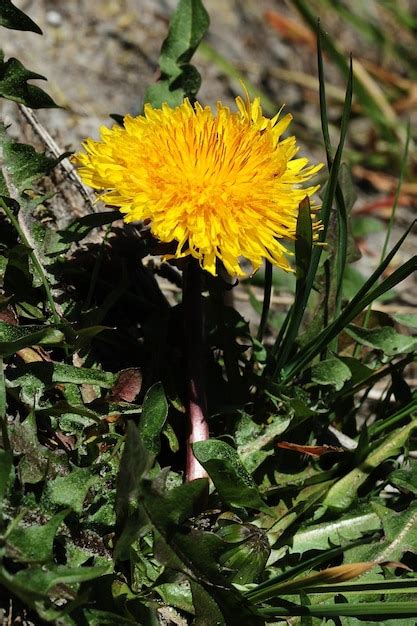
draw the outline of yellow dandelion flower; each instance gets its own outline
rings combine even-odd
[[[299,203],[306,196],[312,196],[318,186],[302,187],[322,166],[308,166],[307,158],[294,158],[298,150],[295,137],[281,138],[293,118],[288,114],[279,120],[279,114],[270,120],[263,116],[259,98],[252,102],[238,97],[236,113],[219,102],[215,112],[197,103],[192,105],[187,99],[174,110],[165,104],[158,110],[146,104],[144,115],[124,118],[124,127],[101,128],[101,142],[88,139],[83,144],[84,151],[74,156],[82,180],[95,189],[103,191],[101,198],[106,204],[119,207],[126,222],[147,220],[153,236],[162,242],[176,242],[176,259],[188,255],[198,259],[202,268],[216,276],[216,259],[220,260],[231,276],[245,276],[240,261],[247,259],[255,272],[265,259],[286,270],[291,270],[283,240],[295,239]]]

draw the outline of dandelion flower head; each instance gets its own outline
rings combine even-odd
[[[87,139],[83,145],[84,151],[74,156],[82,180],[94,189],[102,191],[101,198],[106,204],[120,208],[126,222],[147,221],[154,237],[163,242],[177,244],[173,257],[180,258],[189,255],[197,259],[204,270],[216,275],[218,259],[231,276],[245,276],[242,259],[250,261],[252,273],[267,259],[275,266],[291,271],[285,240],[295,240],[299,202],[315,193],[317,186],[302,186],[318,172],[321,165],[308,165],[307,158],[295,158],[298,150],[295,137],[281,138],[293,118],[289,113],[281,119],[279,114],[271,119],[263,116],[259,98],[244,100],[238,96],[236,112],[217,102],[216,112],[186,99],[179,107],[172,108],[165,104],[158,110],[146,104],[143,115],[135,117],[125,116],[124,127],[101,128],[101,141]]]

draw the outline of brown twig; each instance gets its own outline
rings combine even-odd
[[[19,105],[19,110],[41,140],[53,157],[59,158],[63,152],[49,133],[39,120],[32,110],[24,105]],[[95,196],[92,190],[85,186],[78,174],[75,167],[67,157],[61,161],[59,165],[76,188],[83,199],[85,203],[89,213],[93,213],[97,210],[95,206]]]

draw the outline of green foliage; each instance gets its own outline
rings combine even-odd
[[[162,46],[159,62],[161,77],[157,84],[148,87],[145,97],[145,102],[149,102],[153,107],[159,107],[165,102],[171,106],[179,106],[185,97],[194,99],[201,85],[201,78],[197,70],[190,62],[193,55],[209,26],[209,18],[201,0],[180,0],[171,20],[168,35]]]
[[[160,451],[160,435],[165,424],[168,414],[168,403],[161,383],[155,383],[148,391],[143,401],[141,418],[139,424],[139,432],[145,446],[148,451],[153,454],[158,454]]]
[[[44,154],[37,153],[32,146],[16,143],[11,140],[4,125],[0,125],[0,142],[3,152],[4,165],[3,166],[3,177],[4,181],[1,189],[2,195],[8,196],[9,186],[21,193],[30,188],[35,181],[42,177],[57,165],[66,155],[62,155],[60,158],[56,159],[49,158]]]
[[[349,626],[376,622],[413,626],[417,615],[416,461],[417,397],[404,380],[403,369],[417,358],[416,315],[362,315],[371,303],[389,293],[417,268],[415,256],[389,274],[387,270],[411,230],[407,229],[369,278],[360,277],[352,264],[357,257],[355,240],[376,223],[351,219],[356,192],[343,156],[353,93],[383,131],[393,131],[369,92],[354,84],[352,70],[323,32],[319,31],[319,73],[322,131],[328,169],[321,212],[323,227],[316,245],[308,198],[300,204],[295,247],[294,303],[279,329],[271,307],[272,287],[280,288],[283,279],[266,264],[260,324],[255,338],[247,321],[232,307],[225,306],[223,281],[207,280],[204,302],[207,344],[205,354],[210,439],[193,444],[193,453],[210,477],[183,483],[186,446],[187,367],[181,305],[172,307],[159,286],[158,272],[177,286],[182,281],[177,269],[164,262],[156,269],[143,260],[155,250],[152,236],[118,228],[119,211],[108,211],[78,218],[59,232],[50,216],[54,200],[43,193],[43,177],[61,162],[9,138],[8,129],[1,125],[0,230],[0,427],[0,593],[33,612],[33,620],[56,624],[158,624],[164,608],[188,624],[202,625],[325,624],[329,620]],[[154,106],[179,104],[185,95],[194,100],[201,78],[190,62],[208,27],[208,17],[201,0],[179,0],[160,54],[161,81],[148,88],[145,100]],[[27,81],[39,78],[14,59],[0,59],[0,95],[32,107],[53,106],[50,97]],[[330,135],[321,46],[329,52],[348,78],[337,147],[334,151]],[[7,0],[0,7],[1,26],[40,32],[30,19]],[[363,399],[383,381],[388,392],[368,407]],[[301,0],[295,4],[309,22],[311,9]],[[86,237],[105,228],[100,244]],[[400,179],[404,174],[407,152],[405,148]]]
[[[235,450],[225,442],[217,440],[212,439],[198,442],[193,445],[193,451],[196,457],[206,470],[213,481],[220,496],[228,507],[248,507],[260,510],[269,510],[265,506],[259,494],[255,483],[240,461],[239,457]]]
[[[53,108],[57,106],[51,97],[39,87],[31,84],[27,81],[36,80],[46,80],[45,77],[27,69],[20,61],[15,58],[11,58],[6,61],[3,53],[0,49],[0,97],[2,97],[35,109],[44,108]]]
[[[0,26],[6,27],[6,28],[24,31],[31,31],[41,35],[42,33],[41,29],[31,20],[32,19],[19,9],[9,0],[3,0],[0,9]]]

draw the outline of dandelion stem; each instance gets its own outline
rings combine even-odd
[[[188,426],[186,460],[186,470],[185,477],[187,482],[200,478],[207,477],[207,473],[194,456],[192,449],[193,443],[208,439],[209,433],[207,420],[206,397],[204,381],[204,357],[203,353],[204,339],[203,311],[201,291],[201,271],[197,261],[190,257],[184,276],[183,297],[184,325],[186,348],[188,387],[187,411],[188,415]]]

